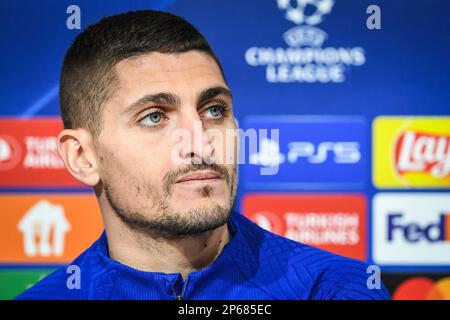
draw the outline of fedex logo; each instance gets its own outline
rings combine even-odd
[[[244,124],[245,131],[272,131],[277,130],[278,134],[275,138],[268,136],[263,137],[258,140],[258,148],[247,148],[245,137],[241,141],[241,151],[248,155],[249,161],[244,162],[243,169],[244,183],[250,187],[293,187],[297,189],[316,187],[338,188],[343,185],[355,187],[361,187],[365,182],[368,169],[367,148],[368,132],[365,119],[360,117],[284,116],[271,117],[267,116],[254,116],[245,119]],[[277,167],[276,174],[266,176],[259,173],[262,166]]]
[[[417,266],[450,266],[450,193],[405,193],[391,192],[389,193],[379,193],[373,198],[372,219],[372,237],[373,259],[379,265]]]
[[[414,222],[406,222],[404,215],[405,214],[399,213],[388,214],[388,235],[387,237],[388,241],[394,241],[394,236],[402,237],[407,241],[411,243],[416,243],[420,241],[438,242],[443,241],[450,241],[450,230],[448,229],[450,225],[450,214],[448,213],[440,215],[436,221],[428,224],[421,224]]]

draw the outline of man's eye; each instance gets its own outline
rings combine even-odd
[[[149,126],[155,126],[159,124],[162,120],[164,115],[164,113],[160,111],[157,111],[150,113],[144,117],[139,121],[142,125]]]
[[[219,118],[223,117],[224,109],[225,108],[219,105],[214,105],[210,107],[205,111],[210,115],[211,118]]]

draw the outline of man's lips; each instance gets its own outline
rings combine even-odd
[[[221,175],[218,173],[213,171],[197,171],[186,175],[179,179],[176,183],[178,183],[190,181],[212,180],[221,178]]]

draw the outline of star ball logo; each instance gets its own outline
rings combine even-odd
[[[284,10],[286,19],[297,25],[283,33],[283,38],[289,47],[250,47],[245,54],[245,60],[250,66],[257,67],[262,66],[266,68],[266,80],[271,83],[341,83],[345,81],[346,67],[361,66],[366,62],[365,52],[362,47],[339,47],[323,46],[328,37],[328,33],[315,26],[322,22],[327,15],[331,13],[335,0],[277,0],[278,9]]]

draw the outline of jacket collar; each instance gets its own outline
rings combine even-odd
[[[212,282],[233,277],[235,272],[240,272],[246,277],[250,277],[257,272],[258,263],[259,247],[260,243],[257,238],[258,234],[248,235],[249,221],[249,220],[233,209],[228,225],[228,229],[230,233],[230,239],[214,262],[205,268],[200,270],[191,272],[186,280],[185,289],[182,295],[188,298],[197,292],[199,287]],[[159,297],[164,294],[168,298],[174,297],[173,292],[182,280],[181,273],[175,273],[147,272],[132,268],[110,258],[108,251],[108,246],[106,233],[104,231],[97,243],[97,255],[106,267],[101,269],[105,270],[92,281],[96,291],[102,290],[101,296],[110,296],[114,288],[121,287],[115,285],[116,282],[137,281],[152,291],[156,292]]]

